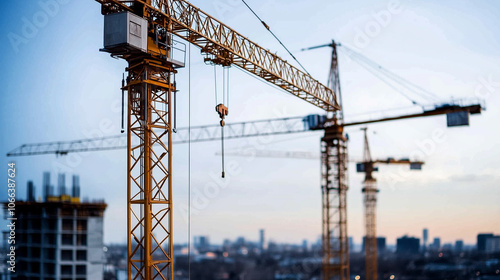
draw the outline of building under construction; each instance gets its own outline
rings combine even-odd
[[[104,212],[107,206],[104,201],[82,202],[80,198],[79,176],[73,176],[73,184],[71,194],[66,194],[65,179],[64,174],[59,174],[58,195],[54,194],[53,188],[50,184],[50,173],[44,173],[44,199],[36,199],[34,184],[30,181],[28,185],[27,197],[26,201],[17,201],[15,206],[16,228],[16,273],[12,273],[12,279],[34,279],[38,280],[67,279],[103,279],[103,267],[104,263],[103,246],[103,220]],[[4,206],[5,216],[7,218],[8,210],[6,202]]]

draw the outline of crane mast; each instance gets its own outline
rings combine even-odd
[[[321,181],[322,203],[322,276],[323,280],[349,280],[349,254],[347,230],[347,194],[348,186],[347,169],[348,165],[347,140],[343,132],[343,112],[341,110],[334,113],[332,118],[327,120],[325,126],[324,135],[321,139]],[[332,52],[331,65],[329,75],[328,84],[337,95],[340,106],[342,104],[338,66],[336,43],[333,40],[330,45]]]
[[[173,226],[172,203],[172,140],[171,113],[172,101],[172,94],[175,90],[172,80],[172,76],[175,72],[172,64],[153,59],[139,59],[129,59],[127,93],[128,91],[128,158],[127,162],[128,170],[128,230],[129,234],[128,245],[128,254],[129,258],[128,267],[129,279],[140,277],[139,279],[173,279],[173,253],[172,230]],[[138,144],[132,146],[132,138],[138,138]]]
[[[364,154],[363,158],[364,162],[365,179],[364,179],[362,192],[364,197],[365,215],[365,272],[367,280],[377,280],[377,245],[376,222],[376,214],[377,192],[379,191],[376,186],[376,181],[372,174],[374,170],[374,165],[372,160],[368,141],[367,128],[363,128],[364,132]]]

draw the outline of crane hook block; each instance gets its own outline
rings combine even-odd
[[[218,113],[220,118],[221,118],[220,125],[223,127],[225,124],[224,119],[228,114],[228,109],[225,105],[221,104],[218,104],[215,108],[216,112]]]

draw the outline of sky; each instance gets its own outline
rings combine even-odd
[[[317,80],[327,83],[331,52],[328,48],[300,53],[302,48],[329,43],[333,39],[352,48],[408,80],[434,93],[445,101],[455,98],[483,98],[487,108],[481,115],[472,115],[469,127],[447,128],[445,116],[441,116],[369,125],[369,136],[373,158],[404,157],[418,154],[425,163],[422,171],[409,171],[407,167],[382,166],[376,175],[380,191],[377,212],[378,235],[387,237],[388,243],[405,234],[421,237],[423,228],[428,228],[430,237],[440,237],[444,243],[460,239],[473,245],[478,232],[500,233],[500,188],[500,153],[498,129],[500,94],[500,30],[500,4],[492,1],[325,1],[254,0],[247,2]],[[15,160],[18,199],[26,198],[26,182],[32,179],[37,189],[37,196],[41,196],[42,172],[51,171],[53,185],[58,172],[66,172],[68,180],[71,174],[80,174],[82,196],[91,199],[104,199],[108,205],[105,215],[105,243],[126,243],[126,154],[124,150],[72,154],[62,157],[51,155],[11,158],[6,157],[7,152],[23,144],[115,135],[120,133],[121,78],[127,63],[98,51],[103,45],[103,19],[98,2],[87,0],[8,1],[0,13],[1,103],[0,181],[7,182],[7,164]],[[220,180],[220,142],[210,142],[191,145],[192,235],[208,235],[214,244],[241,236],[257,241],[259,228],[265,229],[268,240],[284,242],[318,241],[321,231],[320,161],[316,160],[228,157],[226,164],[238,167],[224,180]],[[320,109],[233,68],[230,72],[230,105],[226,123],[322,113]],[[346,121],[373,116],[365,113],[412,106],[409,101],[340,52],[339,67]],[[219,122],[215,112],[213,68],[204,64],[198,48],[191,46],[191,82],[188,78],[188,68],[180,69],[177,78],[178,90],[178,127],[187,126],[189,117],[188,88],[191,83],[191,125],[211,125]],[[243,4],[237,0],[193,1],[192,3],[260,45],[275,52],[292,63],[292,59]],[[174,243],[184,243],[187,239],[188,145],[176,145],[173,154]],[[321,132],[276,136],[265,139],[245,139],[226,141],[226,150],[235,150],[249,145],[258,149],[319,152]],[[349,164],[348,233],[359,243],[364,233],[363,207],[361,191],[363,176],[355,172],[354,162]],[[350,159],[361,159],[363,154],[363,136],[358,127],[348,128]],[[0,186],[0,199],[6,200],[7,185]],[[206,198],[206,187],[214,184],[218,187]]]

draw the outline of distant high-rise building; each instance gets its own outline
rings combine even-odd
[[[386,249],[386,238],[384,237],[377,237],[377,252],[380,253],[385,251]],[[363,236],[362,241],[361,252],[363,253],[365,252],[365,248],[366,236]]]
[[[349,236],[348,238],[348,242],[349,250],[350,252],[354,252],[354,241],[352,236]]]
[[[377,237],[377,249],[378,253],[381,253],[385,251],[386,249],[386,238],[384,237]]]
[[[485,252],[486,246],[486,240],[491,237],[495,236],[494,235],[493,233],[483,233],[477,235],[477,250],[480,252]]]
[[[264,229],[260,229],[259,234],[259,246],[260,252],[264,252],[265,248],[265,234]]]
[[[65,174],[63,173],[59,174],[58,175],[58,185],[59,195],[67,195],[66,190],[66,185]]]
[[[32,202],[36,201],[35,187],[32,181],[28,181],[27,186],[27,201]]]
[[[427,248],[428,244],[428,230],[429,229],[425,228],[423,230],[423,246],[424,250]]]
[[[210,245],[208,236],[195,236],[194,239],[194,247],[199,251],[204,251],[208,250]]]
[[[53,187],[51,186],[50,177],[50,172],[44,172],[43,175],[43,198],[46,202],[48,199],[48,197],[54,195],[53,191]]]
[[[103,215],[107,206],[104,202],[88,203],[81,203],[78,197],[58,196],[53,196],[45,187],[50,185],[50,175],[44,173],[44,190],[46,195],[46,201],[36,201],[34,189],[28,193],[26,201],[16,201],[15,211],[16,219],[16,273],[12,275],[12,279],[103,279],[104,258],[103,247]],[[7,204],[4,204],[5,216],[8,212]]]
[[[404,236],[402,237],[397,239],[397,253],[401,255],[410,254],[417,254],[419,251],[420,244],[420,240],[418,238],[412,237]]]
[[[75,197],[80,197],[80,183],[79,176],[77,175],[73,175],[72,180],[72,196]]]
[[[439,237],[435,237],[432,244],[433,249],[438,250],[441,248],[441,241]]]
[[[308,251],[309,247],[308,249],[308,244],[307,240],[304,239],[302,242],[302,248],[304,251]]]
[[[462,252],[463,250],[464,244],[463,240],[457,240],[455,243],[454,251],[455,250],[457,252]]]
[[[500,252],[500,236],[491,236],[486,239],[485,246],[485,252],[488,253],[496,253]]]

